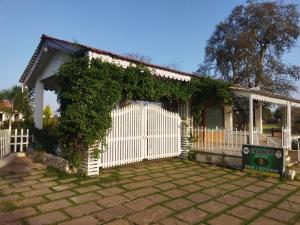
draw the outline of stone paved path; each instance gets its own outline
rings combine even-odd
[[[81,225],[107,224],[114,225],[141,224],[181,225],[190,224],[233,225],[238,224],[272,225],[289,224],[300,224],[300,182],[282,182],[272,178],[250,176],[241,172],[193,162],[186,162],[175,159],[169,159],[154,161],[149,161],[132,165],[102,170],[100,177],[87,179],[67,177],[46,168],[42,164],[34,163],[25,158],[18,158],[6,168],[0,169],[0,224],[26,224],[37,225],[42,224]]]

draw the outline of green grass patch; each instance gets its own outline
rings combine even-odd
[[[4,212],[8,212],[13,211],[17,209],[18,209],[19,206],[15,203],[17,202],[11,201],[7,201],[2,203],[3,206],[2,211]]]
[[[272,128],[277,130],[280,129],[281,129],[281,125],[279,124],[263,124],[263,133],[270,133],[272,132]]]
[[[59,170],[59,169],[49,166],[48,166],[45,172],[44,171],[44,176],[49,177],[56,177],[60,179],[68,179],[73,178],[78,176],[75,174],[69,174],[65,172]]]
[[[119,173],[114,171],[115,172],[113,172],[107,176],[99,178],[97,182],[96,180],[96,184],[99,185],[103,184],[104,183],[115,182],[120,180],[121,178],[120,174]]]

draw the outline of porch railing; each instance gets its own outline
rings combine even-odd
[[[215,128],[217,129],[208,129],[204,127],[197,127],[192,130],[192,148],[195,150],[205,151],[215,153],[240,156],[241,154],[242,145],[250,143],[249,139],[249,132],[244,130],[240,130],[234,129],[236,130],[221,129]],[[281,146],[281,143],[278,143],[267,136],[254,129],[253,134],[253,144],[256,145],[275,147]]]
[[[249,143],[249,135],[247,131],[239,130],[235,130],[219,129],[218,128],[214,129],[207,129],[202,127],[198,127],[193,129],[193,135],[192,149],[217,153],[224,154],[241,156],[241,145]]]

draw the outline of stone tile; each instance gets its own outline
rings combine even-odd
[[[136,190],[131,191],[124,193],[125,196],[132,199],[137,198],[148,195],[159,192],[161,190],[151,187],[147,187],[143,188]]]
[[[244,203],[244,205],[257,209],[264,209],[271,205],[272,203],[259,199],[255,198],[256,199],[252,199]]]
[[[129,208],[134,211],[139,211],[144,209],[156,203],[146,198],[140,198],[126,203],[124,204],[123,205],[127,207],[128,208]]]
[[[145,181],[137,182],[126,184],[123,185],[123,187],[127,189],[132,190],[145,187],[150,187],[155,185],[156,183],[157,185],[157,182],[153,180],[147,180]]]
[[[191,206],[195,204],[194,202],[187,200],[183,198],[178,198],[180,199],[176,199],[171,201],[164,204],[166,207],[170,208],[175,211],[180,211]]]
[[[182,178],[184,179],[177,179],[173,181],[172,182],[177,185],[181,186],[193,183],[193,181],[186,179]]]
[[[266,188],[264,187],[253,185],[249,185],[248,187],[244,188],[244,190],[251,191],[256,193],[261,192],[266,190]]]
[[[210,187],[215,186],[218,184],[211,181],[206,180],[206,181],[197,182],[196,184],[207,188]]]
[[[289,211],[294,212],[300,213],[300,204],[299,204],[292,202],[288,201],[284,201],[278,205],[277,206],[278,208]]]
[[[74,190],[82,194],[83,193],[95,191],[100,189],[100,187],[96,185],[88,185],[90,186],[79,187],[81,188],[77,188]]]
[[[98,191],[96,192],[106,197],[109,196],[117,194],[123,193],[125,190],[119,187],[111,187],[109,188],[105,188]]]
[[[198,191],[202,189],[202,187],[194,184],[188,184],[190,185],[186,185],[182,187],[179,187],[182,189],[189,192],[194,192]]]
[[[201,176],[196,176],[198,175],[194,176],[188,177],[186,178],[188,179],[195,182],[206,180],[206,178]]]
[[[74,219],[64,222],[57,224],[60,225],[97,225],[99,224],[98,219],[97,221],[94,217],[90,216],[85,216],[78,218]]]
[[[167,176],[164,177],[154,178],[153,180],[157,182],[168,182],[173,180],[175,179]]]
[[[66,215],[59,211],[55,211],[48,213],[39,215],[28,219],[29,224],[32,225],[48,225],[60,222],[67,219],[68,217]]]
[[[160,221],[172,213],[172,211],[162,206],[158,205],[158,206],[153,207],[142,211],[128,217],[129,220],[137,224],[149,224],[156,223]]]
[[[218,188],[214,187],[210,188],[209,188],[202,191],[203,193],[216,197],[220,195],[222,195],[226,193],[227,192],[226,190],[222,190]]]
[[[145,197],[145,198],[155,203],[160,203],[164,202],[170,198],[167,198],[167,197],[160,194],[153,194],[151,195]]]
[[[218,188],[229,191],[231,191],[241,188],[239,186],[229,183],[224,184],[218,185]]]
[[[173,190],[166,191],[161,194],[163,194],[171,198],[175,198],[180,197],[188,193],[184,191],[179,189],[171,189]]]
[[[206,201],[210,199],[211,199],[211,197],[202,193],[195,193],[188,195],[186,198],[192,201],[197,203],[201,203]]]
[[[282,198],[281,196],[277,195],[270,194],[268,193],[264,193],[256,197],[257,198],[267,201],[272,202],[272,203],[276,202]]]
[[[197,208],[199,208],[210,213],[216,214],[217,213],[218,213],[223,210],[227,208],[228,206],[222,203],[212,200],[213,201],[211,201],[198,205]]]
[[[225,214],[223,214],[219,216],[214,218],[214,219],[209,220],[208,223],[212,225],[239,225],[243,223],[243,221],[242,220],[232,216]]]
[[[126,220],[122,219],[118,219],[113,221],[112,221],[108,223],[105,224],[107,225],[133,225],[131,223]]]
[[[71,198],[70,199],[74,202],[78,204],[84,203],[90,201],[101,199],[102,197],[95,193],[91,192],[89,193],[88,193],[81,195],[77,195]]]
[[[67,190],[72,188],[77,187],[77,185],[73,183],[68,183],[70,184],[66,184],[50,187],[56,191],[62,191]]]
[[[239,217],[246,220],[249,220],[256,215],[259,211],[255,209],[240,205],[227,212],[227,213],[231,214],[237,217]]]
[[[76,176],[75,178],[61,179],[58,181],[63,184],[71,182],[77,180]]]
[[[60,200],[52,202],[39,205],[37,207],[40,211],[45,212],[53,211],[55,210],[64,208],[72,206],[72,204],[68,201],[64,199]]]
[[[47,182],[35,184],[34,184],[30,186],[34,189],[39,189],[46,188],[58,185],[57,182],[51,181],[49,182]]]
[[[34,190],[26,192],[21,193],[27,198],[37,196],[48,194],[53,192],[48,188],[44,188],[42,189]]]
[[[98,200],[97,203],[106,208],[108,207],[112,207],[128,201],[129,200],[121,195],[115,195],[113,196],[112,196],[101,199]]]
[[[264,215],[272,219],[274,219],[278,221],[285,222],[285,223],[292,219],[292,218],[296,216],[296,214],[291,212],[286,211],[281,209],[276,208],[272,208],[272,209],[265,213]]]
[[[45,176],[42,174],[36,174],[38,175],[26,176],[22,178],[22,179],[26,181],[29,180],[33,180],[37,179],[42,178]]]
[[[163,219],[160,223],[163,225],[188,225],[188,224],[184,222],[172,217],[167,217],[169,218]]]
[[[22,187],[32,185],[39,183],[37,180],[31,180],[27,181],[23,181],[11,184],[15,187],[18,188],[18,187]]]
[[[139,176],[132,177],[132,180],[139,181],[148,180],[152,178],[146,175],[141,175]]]
[[[45,177],[47,178],[42,178],[38,180],[41,182],[49,182],[57,179],[57,177]]]
[[[240,189],[232,192],[231,193],[232,195],[245,199],[245,198],[249,198],[253,196],[254,195],[256,194],[253,192],[241,189]]]
[[[298,195],[293,195],[289,197],[288,196],[287,200],[292,202],[300,204],[300,196]]]
[[[53,201],[54,200],[60,199],[63,198],[67,198],[75,195],[77,194],[71,191],[67,190],[67,191],[58,192],[46,195],[47,198]]]
[[[101,210],[102,208],[94,203],[95,202],[92,202],[88,203],[76,206],[70,207],[63,210],[68,213],[71,217],[79,217],[88,215]]]
[[[259,181],[255,183],[255,185],[268,188],[273,186],[275,184],[273,183],[272,183],[264,181]]]
[[[131,213],[131,210],[122,206],[114,206],[116,207],[109,208],[101,211],[94,214],[99,220],[104,221],[110,221],[114,219],[119,219],[124,217]]]
[[[44,198],[41,196],[36,196],[38,197],[27,198],[23,200],[17,202],[18,205],[23,207],[26,206],[34,205],[44,203],[46,202],[45,198]]]
[[[167,176],[166,175],[166,174],[161,172],[157,172],[155,173],[151,173],[148,175],[154,178]]]
[[[23,186],[25,187],[11,188],[3,190],[1,190],[2,195],[7,195],[17,193],[21,193],[29,191],[30,191],[33,189],[29,186]]]
[[[297,189],[297,187],[292,185],[286,184],[280,184],[275,188],[278,188],[289,191],[293,191],[293,190]]]
[[[207,214],[207,213],[199,209],[194,208],[190,208],[176,215],[176,217],[180,219],[189,223],[190,224],[192,224],[200,222],[204,219]]]
[[[22,198],[21,196],[17,194],[12,194],[14,195],[9,195],[1,197],[0,198],[0,202],[9,201],[16,201]]]
[[[216,198],[216,200],[222,203],[224,203],[231,206],[235,205],[242,201],[242,199],[232,195],[229,194]]]
[[[260,217],[258,218],[250,224],[253,225],[284,225],[284,224],[274,220],[264,217]]]
[[[289,192],[289,191],[281,189],[276,188],[272,189],[266,192],[268,193],[276,195],[283,196],[287,195]]]
[[[173,174],[169,175],[170,177],[178,179],[186,177],[186,175],[182,173],[176,173],[178,174]]]
[[[36,210],[30,207],[27,208],[17,209],[13,211],[9,212],[0,213],[0,219],[1,223],[5,223],[10,224],[9,222],[24,218],[30,216],[32,216],[36,214]]]
[[[155,186],[155,187],[160,189],[163,190],[168,190],[178,187],[174,184],[169,182],[165,183],[163,183]]]

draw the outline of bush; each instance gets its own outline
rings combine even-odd
[[[292,140],[291,147],[292,147],[292,150],[298,150],[298,142],[300,142],[300,139],[297,140]],[[299,141],[297,142],[297,141]]]
[[[51,125],[53,126],[49,126],[42,128],[44,129],[39,129],[33,128],[33,135],[34,137],[33,141],[32,146],[35,150],[42,151],[46,151],[47,153],[57,155],[58,139],[57,130],[57,126],[55,125]]]
[[[188,160],[193,161],[197,160],[196,159],[196,151],[192,150],[191,149],[188,153]]]

